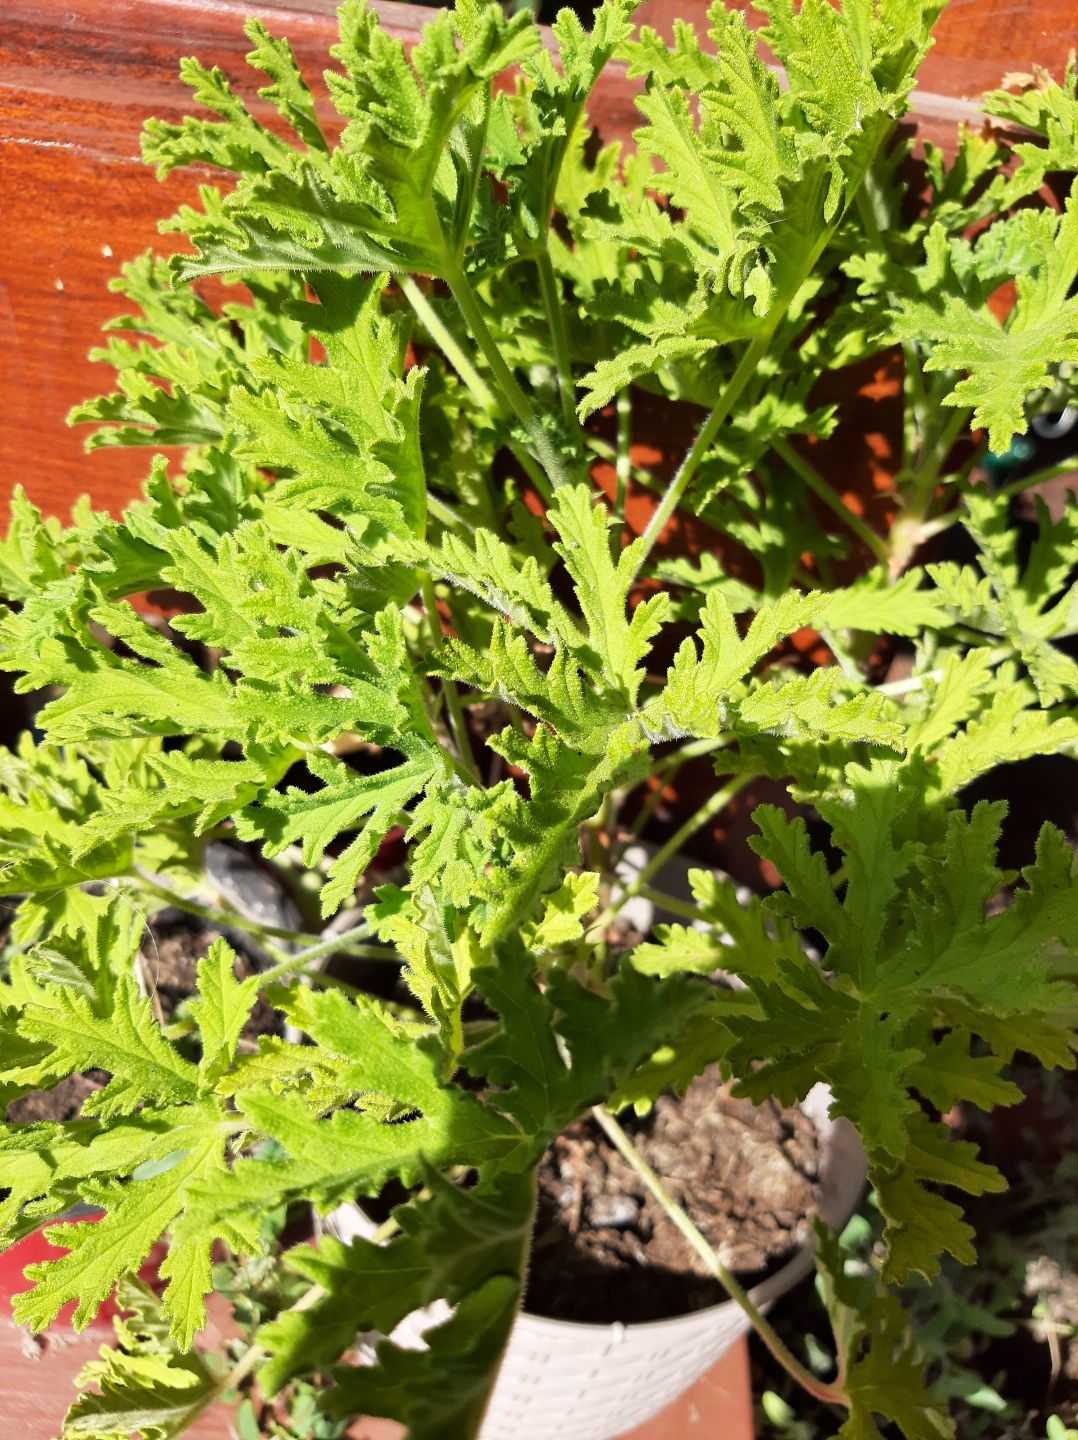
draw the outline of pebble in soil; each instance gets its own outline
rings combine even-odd
[[[568,1128],[549,1149],[540,1170],[535,1242],[525,1305],[531,1313],[561,1319],[595,1323],[652,1321],[721,1303],[726,1295],[629,1165],[590,1120]],[[817,1199],[819,1140],[814,1125],[800,1110],[733,1098],[712,1070],[692,1083],[682,1101],[664,1095],[647,1118],[632,1124],[636,1146],[729,1268],[752,1281],[784,1261],[808,1234]]]

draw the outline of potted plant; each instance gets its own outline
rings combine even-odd
[[[68,527],[46,521],[18,494],[3,554],[2,662],[23,692],[45,692],[34,733],[4,758],[4,893],[15,898],[2,1005],[4,1103],[91,1071],[101,1078],[76,1119],[7,1124],[0,1138],[0,1222],[8,1244],[81,1202],[103,1217],[48,1229],[63,1256],[30,1267],[15,1317],[39,1330],[72,1300],[81,1326],[117,1291],[133,1313],[70,1413],[64,1435],[176,1434],[224,1393],[292,1394],[329,1434],[362,1413],[393,1417],[425,1440],[518,1434],[610,1435],[634,1418],[608,1407],[599,1365],[594,1413],[572,1413],[548,1370],[513,1412],[499,1370],[520,1316],[543,1155],[589,1115],[647,1195],[799,1381],[846,1413],[844,1436],[949,1434],[893,1287],[975,1250],[952,1190],[979,1195],[999,1177],[940,1122],[959,1099],[989,1108],[1016,1100],[1007,1065],[1018,1048],[1052,1067],[1071,1063],[1073,997],[1066,954],[1078,927],[1066,837],[1046,825],[1021,877],[996,866],[1002,806],[961,806],[962,789],[1000,763],[1074,749],[1074,661],[1055,643],[1074,630],[1074,516],[1047,522],[1027,556],[1008,527],[1008,499],[970,481],[984,446],[1003,452],[1033,409],[1058,407],[1078,355],[1078,209],[1028,206],[1051,172],[1075,170],[1075,78],[986,98],[989,113],[1033,132],[1021,144],[963,132],[953,164],[928,152],[923,200],[893,139],[939,8],[935,3],[769,4],[763,38],[786,71],[781,88],[740,15],[712,7],[708,42],[680,26],[672,48],[632,26],[630,0],[606,0],[588,33],[565,12],[549,55],[531,18],[469,0],[437,15],[410,57],[362,3],[347,0],[325,88],[344,130],[333,140],[284,40],[248,25],[273,118],[259,121],[218,71],[184,62],[198,102],[220,118],[146,125],[149,162],[231,169],[237,182],[168,221],[192,243],[169,264],[143,255],[115,283],[130,304],[102,351],[118,389],[78,410],[95,444],[153,447],[144,495],[118,520],[80,505]],[[817,1223],[815,1252],[835,1331],[836,1375],[825,1384],[800,1367],[645,1153],[628,1120],[718,1069],[751,1103],[827,1105],[820,1127],[854,1126],[886,1226],[877,1272],[851,1280],[832,1232]],[[837,415],[812,399],[817,378],[901,346],[907,411],[894,523],[881,534],[846,504],[811,458]],[[270,963],[240,975],[224,939],[202,956],[191,1001],[166,1016],[138,945],[147,915],[165,903],[254,931]],[[765,900],[698,869],[681,895],[659,878],[750,780],[777,781],[789,803],[756,808],[752,846],[782,881]],[[634,415],[677,405],[698,415],[695,439],[637,535],[626,533],[626,500],[656,484],[633,460]],[[207,898],[206,847],[244,846],[282,879],[301,918],[292,929]],[[646,79],[635,155],[590,145],[584,107],[597,74],[618,55]],[[622,854],[649,822],[646,783],[705,755],[716,775],[697,810],[626,876]],[[209,1292],[248,1292],[249,1344],[220,1367],[194,1349]],[[297,1212],[333,1215],[366,1213],[365,1234],[287,1245]],[[870,652],[880,635],[906,646],[908,674],[875,684]],[[619,921],[640,896],[676,921],[635,936]],[[783,641],[814,629],[835,663],[807,669]],[[686,514],[716,538],[696,554],[664,545]],[[163,1236],[159,1297],[127,1280]],[[965,564],[923,550],[961,526],[973,547]],[[244,1035],[259,997],[281,1016],[282,1034]],[[404,831],[403,864],[371,876],[386,835]],[[1016,296],[1002,321],[988,304],[1012,277]],[[610,495],[591,480],[597,457],[614,463]],[[864,574],[839,584],[850,550],[866,556]],[[722,545],[752,557],[735,578]],[[677,1320],[653,1344],[679,1347]]]

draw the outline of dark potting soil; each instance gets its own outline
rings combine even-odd
[[[534,1247],[526,1295],[526,1310],[539,1316],[590,1323],[652,1321],[719,1304],[727,1297],[691,1247],[674,1227],[634,1171],[591,1120],[571,1126],[549,1149],[541,1167]],[[753,1282],[783,1261],[807,1235],[815,1207],[819,1161],[819,1136],[804,1112],[733,1098],[712,1071],[692,1083],[682,1101],[662,1096],[648,1117],[631,1125],[638,1149],[729,1268]]]
[[[66,1122],[78,1118],[83,1103],[91,1094],[107,1081],[107,1075],[102,1071],[66,1077],[50,1090],[34,1091],[14,1101],[7,1107],[6,1119],[12,1124],[26,1124],[43,1121]]]
[[[197,963],[221,935],[219,930],[190,915],[164,912],[170,918],[154,919],[140,946],[147,985],[166,1022],[170,1020],[178,1007],[197,992]],[[280,1022],[276,1013],[261,995],[241,1033],[241,1040],[256,1041],[259,1035],[280,1033]],[[234,969],[237,979],[245,979],[261,968],[256,959],[257,951],[230,932],[227,941],[236,955]]]

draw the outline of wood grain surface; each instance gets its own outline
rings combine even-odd
[[[251,96],[256,82],[243,63],[242,17],[253,13],[290,38],[310,77],[318,77],[335,30],[332,0],[273,0],[5,0],[0,23],[0,337],[6,359],[0,378],[0,504],[19,481],[45,510],[65,516],[77,493],[89,492],[98,506],[117,510],[132,493],[147,469],[145,452],[106,451],[84,456],[81,435],[63,424],[69,407],[108,385],[109,372],[85,359],[103,321],[119,308],[106,286],[120,263],[156,241],[157,220],[191,195],[200,176],[182,172],[161,187],[139,160],[138,134],[145,115],[177,118],[188,102],[175,72],[180,55],[196,53],[239,77],[241,90]],[[999,81],[1005,72],[1043,64],[1058,70],[1078,34],[1078,0],[952,0],[921,79],[919,122],[937,140],[953,133],[955,118],[974,113],[968,98]],[[598,86],[590,109],[605,137],[626,138],[635,124],[634,86],[613,66]],[[639,18],[668,33],[675,15],[702,22],[705,0],[645,0]],[[377,6],[391,32],[413,38],[430,12],[387,0]]]

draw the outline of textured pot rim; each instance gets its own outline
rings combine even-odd
[[[831,1095],[827,1086],[817,1083],[800,1104],[820,1130],[825,1154],[823,1182],[826,1190],[815,1216],[835,1228],[845,1224],[856,1208],[865,1187],[867,1164],[858,1134],[846,1119],[829,1115]],[[526,1297],[516,1323],[526,1325],[529,1330],[551,1334],[608,1332],[614,1338],[629,1331],[641,1335],[662,1333],[672,1336],[680,1328],[695,1329],[709,1317],[741,1308],[735,1300],[727,1299],[710,1306],[660,1320],[595,1324],[534,1315],[526,1309]],[[765,1310],[814,1269],[815,1243],[811,1234],[779,1269],[748,1291],[749,1299]]]
[[[697,1310],[659,1320],[632,1322],[612,1322],[600,1323],[563,1320],[531,1314],[525,1306],[518,1314],[518,1323],[525,1323],[529,1329],[563,1334],[568,1331],[589,1333],[608,1332],[615,1340],[619,1335],[629,1332],[642,1335],[661,1332],[669,1335],[681,1328],[695,1328],[710,1316],[738,1307],[736,1301],[728,1299]],[[748,1292],[750,1300],[766,1309],[811,1271],[814,1252],[814,1244],[809,1240],[804,1243],[779,1270]]]

